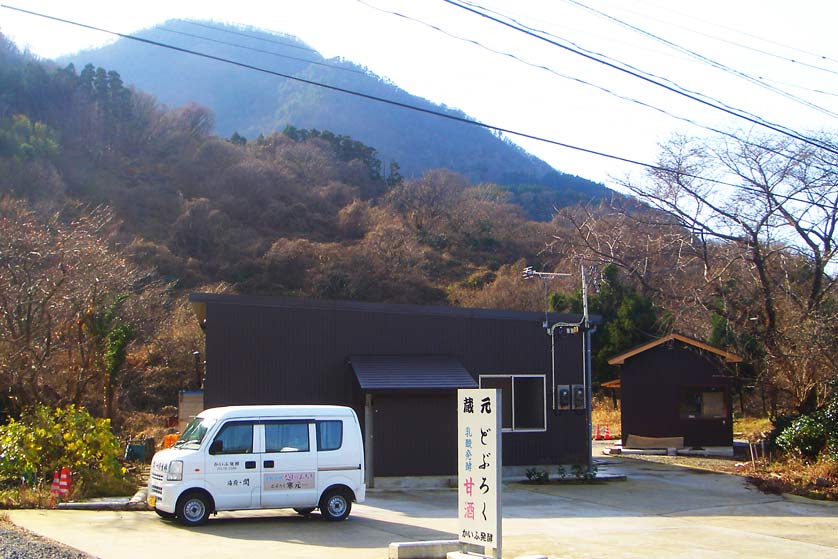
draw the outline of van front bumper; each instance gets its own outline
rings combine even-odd
[[[175,507],[177,498],[179,494],[177,487],[180,483],[166,482],[163,475],[152,473],[149,479],[148,488],[147,504],[152,508],[169,513],[175,513]]]

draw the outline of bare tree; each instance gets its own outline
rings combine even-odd
[[[149,301],[140,301],[149,277],[115,252],[107,243],[114,230],[113,214],[107,208],[88,211],[77,208],[65,211],[73,216],[32,209],[24,202],[7,197],[0,199],[0,381],[6,406],[13,412],[33,403],[62,404],[102,404],[102,395],[113,389],[109,382],[116,371],[108,371],[105,356],[108,348],[103,319],[118,299],[136,302],[148,311]],[[140,314],[127,303],[121,313],[125,321],[133,321]]]
[[[672,262],[682,277],[700,262],[703,284],[697,294],[704,307],[726,318],[741,339],[756,337],[761,343],[764,369],[773,387],[799,407],[821,403],[830,390],[828,381],[834,378],[836,351],[834,322],[836,310],[834,265],[836,261],[835,233],[838,222],[838,179],[835,149],[822,149],[784,138],[756,138],[701,140],[678,137],[664,145],[658,164],[645,180],[622,183],[639,197],[670,216],[679,229],[678,258]],[[828,137],[821,139],[826,146],[833,145]]]

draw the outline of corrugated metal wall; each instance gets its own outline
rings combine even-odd
[[[504,465],[585,462],[586,446],[584,413],[566,411],[554,414],[550,408],[550,340],[542,326],[543,314],[439,308],[331,303],[264,299],[211,296],[207,302],[205,402],[207,407],[237,404],[292,404],[323,403],[353,406],[362,422],[364,398],[347,358],[354,354],[448,354],[456,357],[477,380],[479,374],[546,374],[548,431],[537,433],[509,433],[504,436]],[[456,434],[455,393],[409,395],[376,394],[376,475],[451,474],[457,472],[453,440]],[[557,384],[582,383],[581,335],[557,338]],[[406,453],[400,431],[423,443]],[[378,424],[378,417],[385,418],[386,424]]]

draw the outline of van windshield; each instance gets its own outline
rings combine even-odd
[[[181,436],[173,446],[176,448],[182,448],[186,447],[197,448],[199,447],[208,430],[216,423],[217,419],[196,417],[189,423]]]

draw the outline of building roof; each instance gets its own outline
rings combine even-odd
[[[278,297],[201,293],[194,292],[189,294],[189,298],[199,322],[206,320],[206,304],[211,303],[281,308],[286,309],[311,309],[337,311],[357,311],[396,314],[404,314],[449,317],[459,317],[485,319],[500,319],[541,322],[546,318],[544,312],[521,311],[418,305],[379,303],[311,299],[299,297]],[[579,322],[581,315],[551,312],[547,314],[550,323],[561,322]],[[590,322],[598,325],[601,321],[600,315],[590,315]]]
[[[363,391],[386,390],[411,390],[477,388],[477,383],[471,375],[455,357],[443,355],[352,355],[349,360]]]
[[[677,340],[684,343],[701,349],[717,355],[723,358],[727,363],[739,363],[744,360],[736,355],[691,338],[678,334],[671,334],[669,335],[632,349],[608,360],[609,365],[623,365],[627,359],[646,351],[654,348],[672,340]]]

